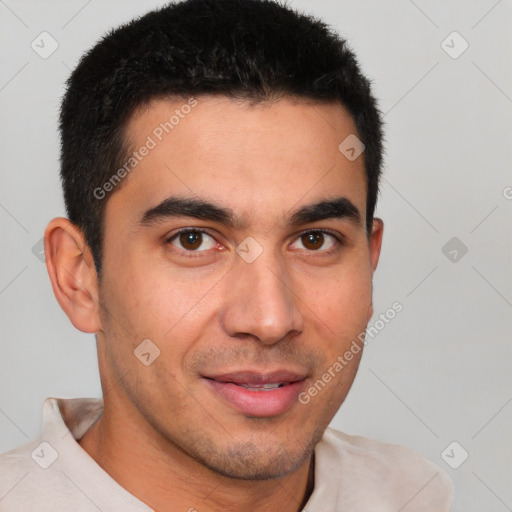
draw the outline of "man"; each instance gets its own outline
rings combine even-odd
[[[157,10],[110,33],[86,54],[71,76],[61,110],[61,174],[69,219],[52,219],[44,235],[47,267],[57,300],[76,328],[96,335],[103,399],[46,400],[41,438],[0,457],[0,511],[219,511],[448,511],[453,487],[441,469],[408,449],[334,431],[327,426],[351,389],[363,350],[365,328],[372,315],[372,277],[378,263],[384,224],[374,216],[382,156],[381,120],[368,83],[346,45],[321,22],[266,0],[190,0]]]

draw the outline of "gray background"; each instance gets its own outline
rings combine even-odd
[[[512,511],[512,376],[512,277],[511,74],[511,2],[490,0],[466,1],[375,1],[293,0],[290,4],[325,19],[351,41],[365,71],[371,77],[386,121],[387,157],[378,214],[386,221],[382,258],[374,281],[376,318],[398,300],[404,309],[368,343],[356,384],[332,424],[340,430],[409,446],[442,466],[452,476],[457,490],[453,511]],[[0,453],[23,443],[39,434],[42,402],[47,396],[100,396],[94,337],[75,331],[55,300],[37,245],[50,218],[64,214],[58,177],[57,112],[65,80],[81,55],[108,29],[163,3],[155,1],[30,1],[0,0],[0,123],[1,163],[0,212],[1,234],[0,269],[1,382],[0,389]],[[32,40],[47,52],[53,43],[40,33],[46,30],[59,45],[54,53],[44,59],[31,48]]]

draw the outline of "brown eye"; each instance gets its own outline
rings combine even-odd
[[[294,249],[299,249],[314,252],[329,253],[336,249],[336,246],[340,246],[343,245],[342,241],[336,236],[325,231],[319,230],[305,232],[299,236],[294,245],[295,245]],[[297,248],[296,244],[300,244]]]
[[[201,246],[202,240],[202,234],[198,232],[186,232],[180,234],[179,239],[181,244],[183,248],[190,250],[194,250]]]
[[[320,232],[311,232],[305,234],[301,236],[301,240],[304,246],[308,249],[312,250],[316,250],[321,248],[324,242],[324,234]]]
[[[168,243],[179,249],[191,252],[204,252],[215,247],[216,241],[206,232],[199,230],[182,230],[171,237],[168,241]]]

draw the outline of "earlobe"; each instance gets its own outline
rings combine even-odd
[[[79,229],[66,218],[56,218],[49,223],[46,229],[44,239],[45,258],[48,272],[56,299],[75,327],[83,332],[95,333],[101,330],[98,300],[98,289],[97,276],[91,252],[80,229]]]
[[[381,250],[383,234],[384,226],[382,219],[378,218],[374,218],[372,227],[372,231],[370,236],[369,245],[370,261],[372,274],[374,273],[377,267],[379,260]]]

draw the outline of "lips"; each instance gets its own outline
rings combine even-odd
[[[276,370],[278,371],[263,373],[264,372],[242,371],[204,376],[205,382],[209,387],[222,401],[243,414],[253,417],[265,417],[276,416],[290,409],[297,400],[298,394],[305,388],[306,373],[284,370]]]

